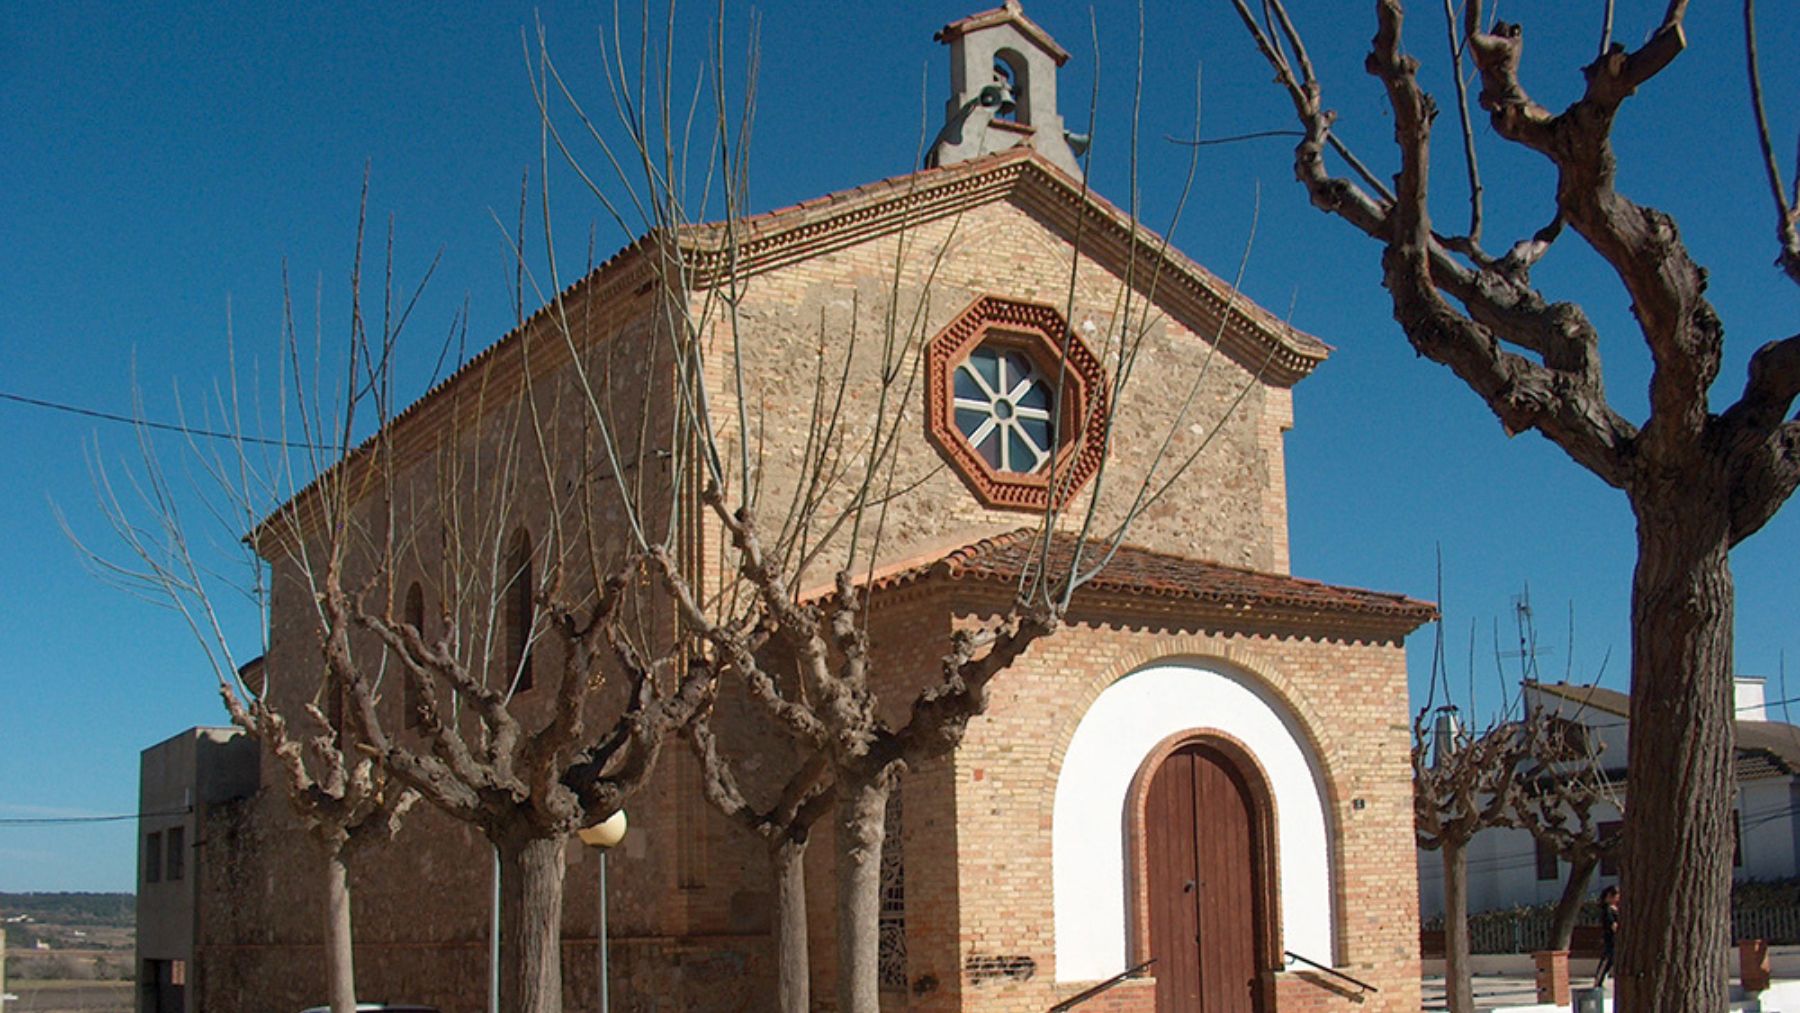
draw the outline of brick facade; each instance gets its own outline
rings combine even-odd
[[[675,489],[659,451],[677,400],[659,331],[683,315],[701,325],[710,403],[729,454],[745,439],[758,449],[764,502],[784,502],[802,477],[798,450],[817,424],[809,381],[822,348],[835,371],[849,355],[847,402],[861,409],[878,396],[883,338],[913,372],[927,341],[982,295],[1056,306],[1104,358],[1109,334],[1142,329],[1147,338],[1118,408],[1099,519],[1103,528],[1120,517],[1141,483],[1160,484],[1191,453],[1197,461],[1133,526],[1130,540],[1171,557],[1217,561],[1285,581],[1288,553],[1282,434],[1293,423],[1290,387],[1324,357],[1324,346],[1278,322],[1022,149],[861,189],[744,222],[737,271],[749,283],[734,315],[719,312],[713,230],[683,235],[694,268],[681,292],[658,280],[651,240],[613,259],[390,425],[402,464],[404,559],[428,593],[454,568],[444,549],[445,504],[431,489],[481,489],[520,418],[527,378],[561,452],[544,477],[535,461],[516,461],[521,489],[588,465],[572,344],[615,419],[648,420],[646,444],[626,447],[652,495]],[[906,987],[883,996],[887,1010],[1041,1011],[1093,983],[1058,980],[1052,889],[1054,799],[1066,751],[1083,716],[1106,689],[1151,664],[1191,658],[1227,666],[1281,705],[1322,775],[1335,953],[1311,955],[1381,989],[1368,997],[1314,971],[1271,972],[1268,989],[1277,1010],[1418,1009],[1417,898],[1412,852],[1404,635],[1410,625],[1358,615],[1236,612],[1117,589],[1078,597],[1067,624],[993,682],[990,713],[971,722],[959,752],[906,773],[902,782]],[[758,1010],[772,1002],[771,883],[761,844],[699,800],[694,762],[679,745],[667,749],[652,786],[628,804],[633,829],[608,862],[615,1010]],[[209,1011],[296,1008],[322,1000],[322,904],[313,854],[275,784],[212,817],[194,983]],[[360,855],[352,868],[361,993],[470,1013],[484,1007],[491,853],[477,831],[419,806],[392,846]],[[891,482],[908,492],[887,510],[879,572],[1034,520],[977,498],[925,435],[924,390],[911,384]],[[932,577],[875,594],[870,623],[884,714],[897,724],[917,687],[931,683],[952,630],[991,619],[1006,601],[987,586]],[[302,524],[263,543],[276,577],[268,662],[279,706],[293,709],[318,661],[309,594],[288,553],[329,517],[302,503]],[[568,1009],[595,1007],[596,858],[569,843],[562,949]],[[830,827],[819,827],[806,858],[815,1005],[830,1009],[834,963]],[[755,763],[749,781],[777,781],[792,759],[780,735],[730,688],[718,703],[722,746]],[[723,556],[719,531],[700,523],[681,538],[688,570],[717,588]],[[1130,980],[1081,1010],[1151,1010],[1153,980]],[[539,532],[548,522],[521,493],[509,522]],[[848,412],[839,439],[854,447],[870,437],[864,413]],[[733,353],[742,353],[749,434],[740,431]],[[592,704],[598,720],[622,704],[616,690]],[[381,703],[399,729],[401,695],[396,687]],[[1069,504],[1076,522],[1095,489],[1091,482]],[[601,511],[616,547],[621,519]],[[824,584],[824,564],[794,584]]]

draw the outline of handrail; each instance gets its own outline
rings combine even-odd
[[[1139,977],[1146,968],[1157,961],[1153,957],[1112,977],[1051,1007],[1047,1013],[1062,1013],[1111,989],[1131,978]]]
[[[1292,951],[1284,951],[1286,957],[1291,961],[1298,961],[1318,970],[1342,979],[1355,985],[1367,991],[1380,992],[1379,988],[1335,969],[1317,962]]]

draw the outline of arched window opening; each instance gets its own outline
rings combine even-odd
[[[1028,64],[1020,54],[1008,49],[1003,49],[996,52],[993,63],[994,83],[1003,87],[1011,100],[1003,102],[997,110],[994,118],[1026,125],[1031,124],[1030,87]]]
[[[500,605],[503,614],[505,674],[515,693],[530,691],[534,683],[530,643],[534,614],[533,596],[535,587],[532,560],[532,544],[528,532],[521,527],[510,541],[504,569]]]
[[[423,721],[423,695],[419,687],[417,675],[409,669],[403,669],[403,726],[407,729],[417,728]],[[415,581],[408,587],[403,606],[402,621],[413,628],[422,639],[426,637],[424,599],[421,583]]]

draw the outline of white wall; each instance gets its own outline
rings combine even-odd
[[[1475,913],[1500,908],[1556,902],[1571,871],[1568,863],[1559,861],[1556,880],[1538,880],[1536,872],[1536,845],[1528,831],[1508,828],[1491,828],[1479,832],[1470,843],[1468,871],[1469,911]],[[1433,919],[1444,913],[1442,852],[1419,850],[1420,918]],[[1592,899],[1604,885],[1617,884],[1617,876],[1602,876],[1597,869],[1586,889]],[[1617,812],[1603,805],[1596,809],[1596,820],[1617,820]]]
[[[1236,740],[1253,754],[1270,781],[1277,830],[1282,946],[1326,964],[1333,960],[1331,860],[1321,770],[1298,732],[1298,722],[1248,675],[1219,661],[1199,660],[1156,665],[1125,676],[1102,693],[1080,722],[1065,755],[1056,790],[1053,821],[1054,896],[1057,981],[1083,981],[1110,977],[1127,967],[1127,927],[1125,867],[1125,808],[1131,782],[1152,749],[1173,735],[1194,730],[1218,731]]]
[[[1733,870],[1735,879],[1775,880],[1794,876],[1797,867],[1795,834],[1800,831],[1800,823],[1795,816],[1800,788],[1791,777],[1780,777],[1745,782],[1740,785],[1738,804],[1743,865]]]
[[[1743,865],[1733,869],[1734,879],[1785,879],[1800,871],[1800,780],[1782,777],[1740,783],[1736,805],[1741,821]],[[1535,843],[1526,831],[1488,828],[1475,836],[1469,851],[1469,910],[1473,913],[1499,908],[1556,901],[1570,868],[1560,861],[1557,880],[1539,881],[1535,869]],[[1625,717],[1526,686],[1526,704],[1587,725],[1598,761],[1607,768],[1623,768],[1630,738]],[[1440,853],[1421,850],[1418,855],[1422,918],[1434,918],[1443,912],[1443,877]],[[1740,719],[1764,719],[1763,679],[1739,676],[1734,684]],[[1588,887],[1589,897],[1596,896],[1604,885],[1617,885],[1617,876],[1601,876],[1597,870]],[[1618,809],[1603,804],[1595,812],[1596,821],[1619,820]]]
[[[1733,869],[1734,880],[1773,880],[1793,877],[1800,864],[1800,785],[1793,778],[1779,777],[1741,783],[1736,806],[1741,826],[1743,864]],[[1558,862],[1558,879],[1545,881],[1536,879],[1535,844],[1528,831],[1492,827],[1476,834],[1469,847],[1469,909],[1472,914],[1499,908],[1552,902],[1558,899],[1571,867],[1565,862]],[[1431,919],[1443,913],[1443,877],[1440,852],[1419,850],[1421,918]],[[1617,885],[1617,876],[1603,876],[1596,870],[1586,889],[1592,899],[1605,885]],[[1620,820],[1617,808],[1602,803],[1593,814],[1597,821]]]

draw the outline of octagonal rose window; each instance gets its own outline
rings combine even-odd
[[[1059,502],[1086,481],[1098,467],[1104,428],[1105,381],[1099,362],[1053,307],[987,296],[977,300],[933,338],[927,349],[929,433],[975,494],[991,507],[1039,510],[1049,502],[1053,485]]]

